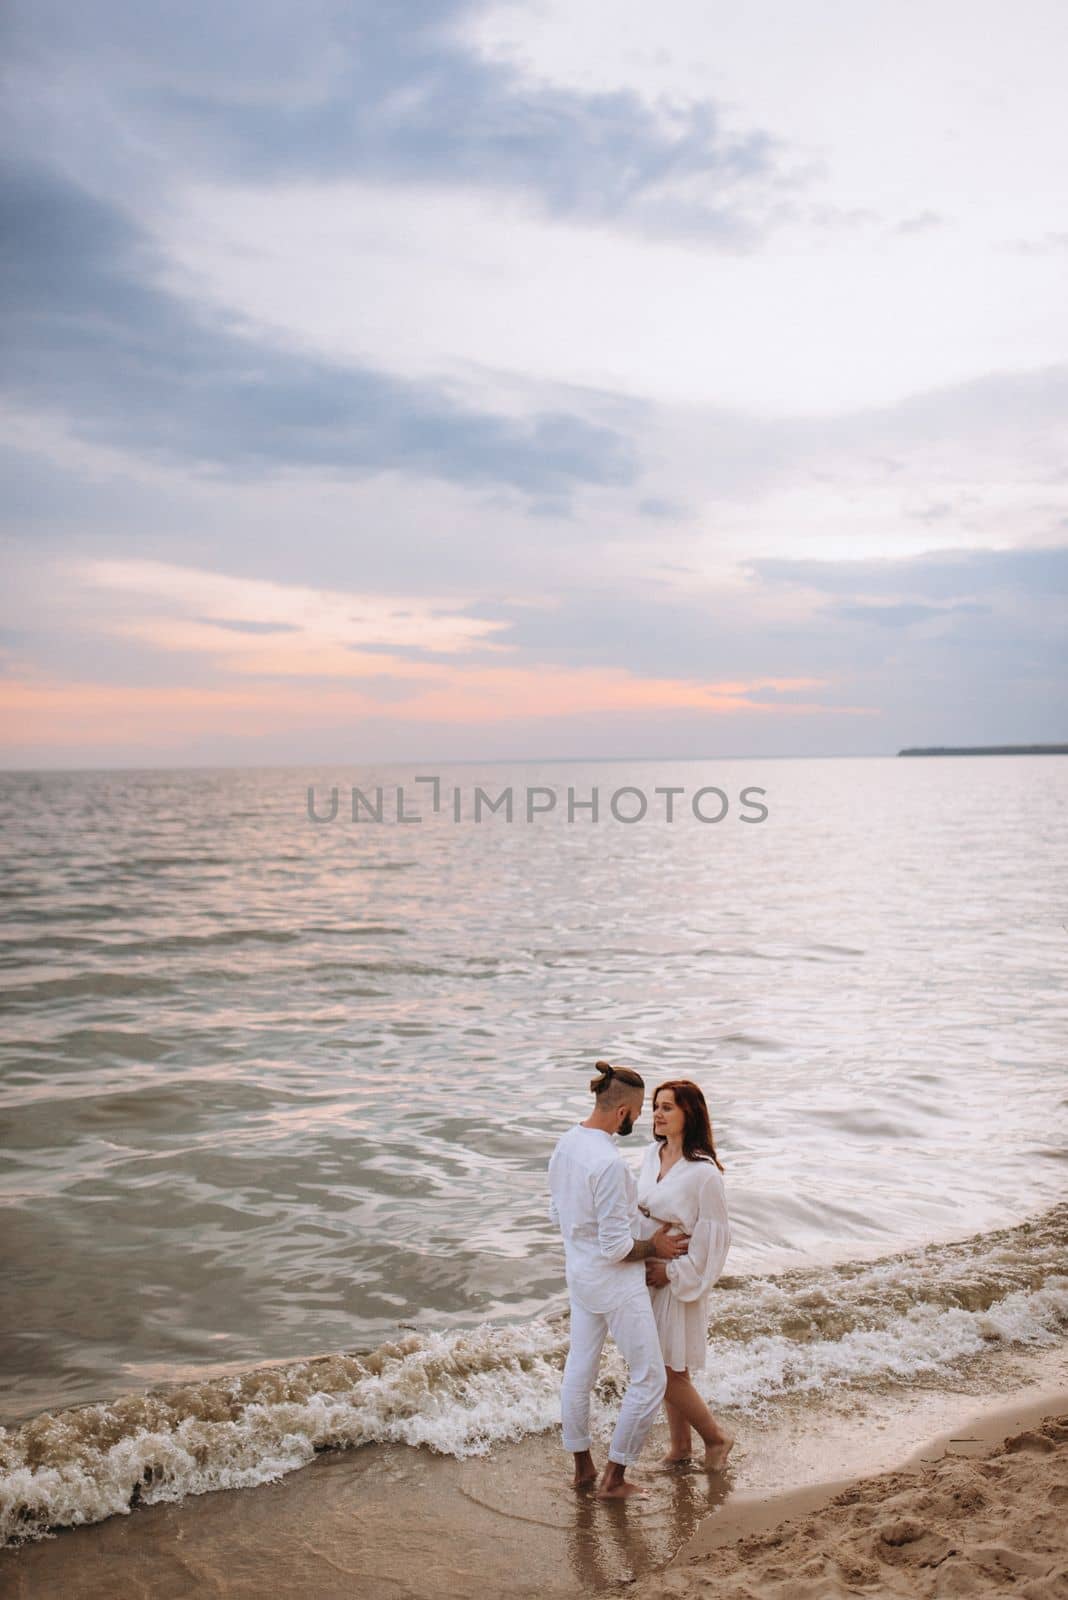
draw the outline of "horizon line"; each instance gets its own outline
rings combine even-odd
[[[607,764],[704,763],[728,761],[845,760],[898,760],[904,753],[921,752],[915,747],[904,747],[898,750],[874,753],[831,752],[795,754],[608,756],[447,758],[373,757],[339,762],[326,759],[312,759],[296,762],[166,763],[154,765],[120,764],[101,766],[68,766],[0,767],[0,775],[79,774],[156,772],[231,771],[292,771],[321,767],[350,768],[372,766],[459,766]],[[991,746],[962,748],[1008,755],[1040,753],[1040,747],[1032,746]],[[923,753],[954,754],[954,747],[947,746],[923,747]]]

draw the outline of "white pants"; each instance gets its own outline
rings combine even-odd
[[[575,1453],[590,1450],[592,1442],[589,1430],[591,1392],[595,1382],[605,1339],[610,1332],[629,1367],[629,1379],[609,1452],[609,1460],[626,1467],[636,1462],[666,1390],[666,1373],[648,1292],[644,1287],[620,1305],[605,1313],[593,1312],[571,1299],[570,1347],[563,1374],[561,1401],[564,1449]]]

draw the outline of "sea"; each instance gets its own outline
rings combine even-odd
[[[564,762],[558,763],[2,773],[0,1128],[4,1319],[0,1351],[0,1538],[15,1542],[154,1502],[275,1480],[327,1450],[386,1443],[465,1457],[555,1427],[568,1324],[561,1244],[547,1213],[546,1165],[556,1138],[591,1109],[588,1083],[598,1058],[703,1087],[724,1169],[735,1243],[713,1301],[703,1393],[735,1420],[822,1396],[954,1383],[989,1349],[1040,1349],[1068,1335],[1068,757]],[[609,1426],[622,1380],[610,1356],[597,1398],[598,1427]],[[620,1151],[636,1166],[651,1135],[649,1107]]]

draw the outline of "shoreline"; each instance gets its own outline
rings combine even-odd
[[[311,1368],[350,1359],[366,1362],[388,1347],[403,1345],[413,1334],[421,1339],[441,1333],[448,1337],[473,1338],[487,1325],[506,1332],[525,1329],[531,1320],[530,1313],[506,1307],[485,1318],[437,1319],[424,1324],[407,1321],[393,1323],[359,1343],[333,1349],[316,1347],[299,1354],[258,1355],[231,1361],[177,1365],[148,1381],[139,1369],[124,1368],[119,1378],[101,1382],[94,1391],[70,1399],[57,1390],[41,1391],[30,1404],[12,1404],[0,1417],[0,1427],[12,1431],[53,1414],[71,1415],[97,1407],[111,1407],[154,1397],[165,1398],[180,1391],[218,1381],[241,1381],[301,1367]],[[753,1279],[773,1280],[804,1272],[873,1265],[944,1247],[959,1246],[1048,1221],[1059,1208],[1057,1203],[1036,1207],[1028,1203],[974,1232],[963,1232],[956,1222],[921,1233],[906,1233],[892,1240],[840,1240],[816,1253],[782,1245],[748,1256],[741,1250],[732,1253],[731,1268],[719,1281],[716,1289],[736,1288]],[[545,1301],[535,1318],[549,1326],[566,1325],[569,1303],[566,1287]]]
[[[966,1435],[977,1441],[951,1450],[985,1450],[987,1437],[1029,1425],[1038,1415],[1068,1414],[1068,1344],[1033,1351],[999,1352],[956,1380],[964,1387],[842,1392],[777,1408],[769,1418],[724,1414],[740,1440],[731,1472],[718,1479],[696,1472],[656,1470],[666,1433],[659,1425],[634,1476],[650,1489],[647,1502],[607,1506],[569,1488],[568,1467],[555,1433],[532,1435],[464,1460],[396,1444],[326,1451],[303,1469],[251,1489],[227,1489],[145,1507],[0,1553],[0,1585],[17,1600],[78,1595],[80,1600],[110,1600],[114,1593],[174,1600],[193,1594],[224,1600],[256,1600],[265,1592],[295,1597],[313,1590],[319,1600],[385,1595],[415,1600],[573,1598],[633,1584],[637,1594],[697,1592],[711,1566],[748,1571],[752,1552],[791,1519],[818,1528],[847,1514],[835,1501],[852,1493],[863,1507],[872,1483],[889,1474],[904,1495],[918,1490],[950,1440]]]

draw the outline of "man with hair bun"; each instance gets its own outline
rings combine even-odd
[[[574,1484],[579,1487],[597,1482],[589,1425],[590,1403],[605,1340],[610,1333],[629,1367],[629,1380],[597,1493],[600,1498],[621,1499],[641,1491],[625,1480],[625,1469],[637,1460],[666,1390],[666,1374],[642,1263],[653,1257],[668,1261],[686,1253],[689,1240],[662,1227],[649,1239],[642,1239],[636,1184],[613,1141],[613,1135],[629,1136],[642,1112],[645,1082],[635,1071],[599,1060],[590,1088],[596,1099],[590,1116],[561,1135],[549,1163],[550,1215],[562,1232],[571,1309],[570,1344],[561,1387],[563,1446],[575,1456]]]

